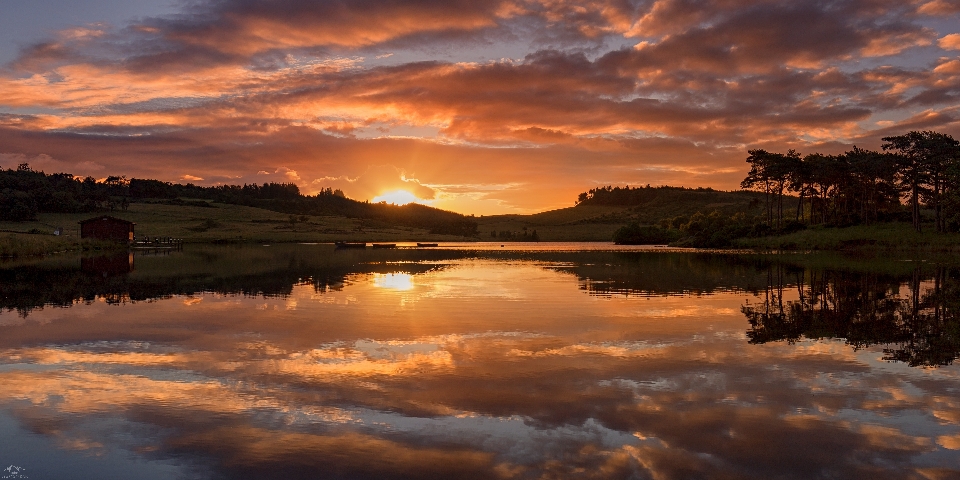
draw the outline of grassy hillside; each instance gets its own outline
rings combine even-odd
[[[224,242],[329,242],[341,240],[352,241],[453,241],[478,239],[448,235],[432,234],[424,229],[391,225],[383,221],[354,219],[338,216],[293,215],[247,206],[187,199],[175,204],[153,203],[133,203],[125,210],[100,212],[135,222],[137,235],[183,238],[187,243]],[[502,215],[477,217],[481,241],[502,240],[490,236],[490,231],[505,231],[531,234],[535,229],[542,241],[611,241],[614,232],[621,226],[635,220],[654,223],[663,218],[717,209],[732,212],[750,208],[756,210],[761,208],[749,204],[757,195],[745,192],[671,191],[643,205],[633,206],[581,205],[529,215]],[[8,256],[17,251],[27,254],[78,249],[78,221],[98,215],[93,213],[40,213],[35,221],[13,222],[0,222],[0,256]],[[58,227],[63,227],[65,235],[59,238],[49,235]],[[9,232],[32,232],[41,234],[14,235]]]
[[[41,171],[34,171],[26,164],[22,164],[15,170],[0,170],[0,206],[0,221],[20,221],[37,220],[38,214],[116,211],[127,211],[131,204],[141,203],[162,204],[181,207],[208,207],[210,202],[259,208],[287,215],[314,217],[342,217],[360,219],[373,224],[388,224],[400,228],[423,229],[438,235],[476,236],[476,223],[472,217],[419,204],[398,205],[363,202],[347,198],[342,192],[326,189],[316,195],[302,195],[295,184],[269,183],[204,187],[191,184],[183,185],[145,179],[127,179],[119,176],[109,176],[102,181],[60,173],[48,175]],[[209,222],[208,227],[219,226]]]
[[[492,241],[491,232],[509,231],[522,235],[525,227],[528,234],[535,230],[542,241],[610,241],[614,231],[624,223],[621,219],[626,208],[621,207],[599,206],[578,206],[527,215],[505,215],[483,216],[477,218],[480,241]]]
[[[679,216],[689,216],[699,211],[705,213],[719,211],[727,216],[740,212],[745,212],[751,215],[763,214],[764,198],[762,193],[742,191],[726,192],[703,189],[671,189],[652,189],[654,193],[637,205],[594,205],[587,201],[576,206],[529,215],[499,215],[479,217],[477,221],[481,240],[491,240],[490,231],[509,231],[522,233],[524,227],[529,231],[536,229],[542,241],[611,241],[614,232],[622,226],[636,221],[642,224],[656,224],[665,219],[672,219]],[[796,199],[789,199],[787,205],[791,205]]]
[[[465,237],[433,234],[423,229],[390,225],[383,221],[353,219],[340,216],[295,215],[291,223],[291,215],[254,207],[197,200],[187,200],[179,204],[131,203],[126,211],[120,210],[100,212],[135,222],[137,235],[184,238],[187,242],[239,241],[250,242],[327,242],[340,240],[369,241],[465,240]],[[732,213],[743,209],[758,210],[763,207],[750,206],[750,201],[757,195],[746,192],[712,192],[683,191],[673,192],[639,206],[581,205],[529,215],[501,215],[476,217],[481,241],[491,241],[490,232],[508,231],[522,233],[525,226],[529,234],[536,229],[542,241],[610,241],[616,228],[635,220],[656,224],[660,219],[718,209]],[[35,232],[51,233],[58,227],[63,227],[67,239],[78,237],[78,221],[98,215],[93,213],[40,213],[36,221],[0,222],[0,230],[7,232]],[[56,237],[32,234],[37,243],[48,244]],[[64,239],[56,240],[59,250],[63,245]],[[195,206],[203,204],[211,207]]]
[[[341,240],[352,241],[414,241],[423,240],[442,241],[463,240],[463,237],[434,234],[422,229],[393,226],[382,222],[329,216],[291,215],[258,208],[229,204],[210,203],[208,207],[143,203],[132,203],[126,211],[91,213],[40,213],[36,221],[0,222],[0,256],[9,256],[18,251],[26,254],[79,249],[79,220],[105,214],[135,222],[136,235],[182,238],[189,243],[220,242],[329,242]],[[65,235],[56,238],[51,233],[61,226]]]
[[[179,204],[133,203],[125,210],[100,212],[135,222],[137,235],[183,238],[188,243],[245,242],[250,243],[361,241],[516,241],[526,231],[528,239],[535,230],[541,241],[611,241],[614,232],[622,226],[636,221],[642,224],[658,224],[661,220],[716,210],[727,216],[741,211],[758,216],[763,210],[763,195],[750,192],[728,192],[685,190],[664,190],[660,195],[636,206],[598,205],[585,204],[528,215],[501,215],[477,217],[480,237],[468,237],[434,234],[422,229],[392,225],[382,221],[353,219],[340,216],[292,215],[254,207],[187,199]],[[960,234],[935,234],[929,224],[923,234],[914,233],[908,224],[890,223],[846,228],[812,227],[789,235],[738,239],[734,247],[785,250],[898,250],[952,252],[960,250]],[[36,221],[0,222],[0,257],[31,255],[63,251],[107,249],[109,245],[78,241],[78,222],[97,215],[90,213],[40,213]],[[517,236],[508,240],[499,236],[500,232],[513,232]],[[62,236],[51,235],[58,226],[65,230]]]

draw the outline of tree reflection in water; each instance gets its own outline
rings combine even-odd
[[[230,295],[276,297],[282,298],[290,295],[295,286],[309,284],[319,293],[341,290],[349,275],[371,273],[421,273],[442,267],[435,262],[445,258],[440,252],[419,252],[415,251],[360,254],[353,252],[324,255],[297,245],[286,245],[271,249],[269,254],[246,248],[202,247],[162,256],[123,252],[97,256],[57,256],[47,259],[19,264],[0,265],[0,312],[14,310],[25,319],[32,311],[48,307],[69,307],[77,303],[92,303],[99,298],[110,304],[167,299],[177,295],[192,295],[206,292]],[[321,251],[327,253],[333,249],[329,247]]]
[[[802,264],[809,259],[782,260],[765,256],[676,253],[548,252],[533,253],[485,252],[482,256],[505,261],[534,260],[549,269],[577,276],[581,289],[592,296],[707,295],[723,292],[750,292],[763,300],[741,306],[751,326],[747,333],[750,344],[807,339],[841,338],[856,349],[886,344],[884,360],[904,362],[912,366],[946,366],[960,355],[960,268],[924,263],[882,274],[869,268],[817,267]],[[24,318],[36,309],[94,302],[98,297],[110,304],[155,300],[207,292],[244,296],[287,297],[296,285],[311,284],[317,293],[340,290],[351,274],[417,274],[441,268],[448,262],[477,257],[476,251],[412,250],[352,252],[318,255],[295,245],[271,248],[269,253],[250,249],[200,248],[165,258],[137,257],[124,253],[109,257],[87,258],[67,257],[0,268],[0,310],[15,310]]]
[[[41,478],[956,478],[960,448],[959,366],[926,370],[876,361],[883,349],[873,346],[856,355],[841,342],[809,340],[795,346],[774,341],[843,337],[857,349],[879,343],[896,347],[885,356],[919,365],[947,364],[956,356],[949,330],[955,324],[957,271],[946,268],[914,271],[912,263],[842,262],[822,256],[725,255],[681,252],[490,251],[393,249],[338,251],[331,245],[279,245],[271,246],[191,246],[166,258],[144,256],[99,260],[65,257],[0,265],[0,454]],[[756,320],[747,339],[741,307]],[[129,462],[137,462],[130,474],[110,474]]]
[[[883,360],[904,362],[912,366],[934,367],[948,365],[960,356],[960,268],[938,265],[927,271],[919,265],[908,275],[899,275],[819,269],[804,269],[781,264],[773,264],[767,267],[768,284],[761,303],[744,305],[741,309],[751,325],[747,335],[751,344],[785,341],[792,343],[804,339],[841,338],[856,349],[877,345],[885,346]]]

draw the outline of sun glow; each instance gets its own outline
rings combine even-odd
[[[404,205],[410,203],[418,203],[425,204],[426,202],[413,194],[405,190],[396,190],[394,191],[386,192],[372,199],[371,202],[374,203],[384,202],[399,205]]]

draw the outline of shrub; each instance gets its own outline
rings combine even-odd
[[[666,244],[677,239],[675,231],[668,230],[657,226],[647,225],[640,225],[637,223],[632,223],[618,229],[614,234],[613,240],[616,244],[637,245],[660,244]]]
[[[4,189],[0,194],[0,205],[4,205],[4,208],[0,209],[0,220],[22,221],[35,219],[38,212],[37,204],[30,195],[24,192],[10,189]]]

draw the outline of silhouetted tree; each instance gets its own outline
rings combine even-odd
[[[896,152],[900,181],[904,189],[909,193],[913,224],[917,231],[921,231],[920,202],[923,197],[931,204],[935,212],[936,231],[941,232],[946,230],[946,223],[942,212],[943,194],[953,186],[946,184],[953,165],[960,161],[960,144],[949,135],[930,131],[912,131],[903,135],[883,138],[882,149]]]
[[[765,196],[765,208],[767,224],[772,226],[772,203],[770,198],[773,181],[772,174],[774,159],[774,155],[761,149],[747,151],[749,155],[746,161],[751,166],[746,178],[741,183],[741,188],[748,189],[756,189],[764,192]]]
[[[938,232],[960,228],[960,213],[955,213],[960,206],[960,144],[949,135],[926,131],[884,138],[883,153],[856,147],[840,155],[810,154],[802,158],[793,149],[784,154],[759,149],[748,151],[749,172],[741,184],[742,188],[763,191],[766,199],[766,223],[779,231],[783,230],[783,198],[786,190],[798,194],[795,218],[799,221],[837,225],[875,222],[890,217],[901,210],[901,195],[907,195],[914,229],[920,231],[921,222],[920,207],[925,204],[934,210]],[[809,199],[809,217],[805,215],[804,202]]]

